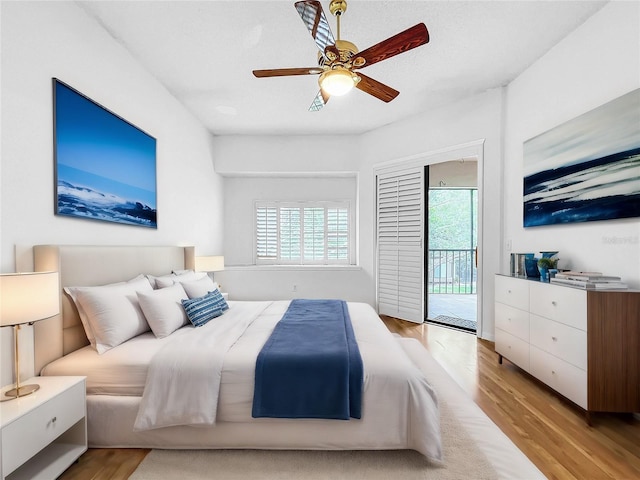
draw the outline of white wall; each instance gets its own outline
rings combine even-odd
[[[14,246],[52,243],[73,244],[117,244],[196,245],[196,254],[220,254],[223,249],[222,223],[223,215],[223,179],[214,172],[212,161],[213,138],[185,108],[180,104],[125,50],[75,4],[70,2],[1,2],[1,92],[0,231],[0,272],[15,271]],[[152,229],[54,216],[54,192],[52,136],[52,77],[57,77],[157,138],[157,187],[158,229]],[[4,385],[12,381],[12,329],[3,328],[0,335],[1,359],[0,383]],[[21,350],[27,359],[23,363],[26,375],[32,364],[28,358],[32,351],[30,327],[21,334]]]
[[[342,173],[357,172],[361,153],[360,138],[346,135],[336,136],[310,135],[290,136],[246,136],[216,136],[214,155],[216,172],[225,175],[248,174],[256,173],[270,175],[281,173],[285,174],[326,172]]]
[[[47,243],[104,244],[194,244],[202,255],[222,252],[223,180],[214,171],[212,161],[213,138],[191,114],[124,49],[73,2],[2,2],[2,127],[0,269],[5,272],[14,270],[14,245]],[[158,229],[151,229],[55,216],[52,140],[52,77],[58,78],[155,137],[157,141],[157,193]]]
[[[333,200],[350,199],[358,212],[359,164],[362,156],[360,138],[351,136],[226,136],[215,138],[215,170],[225,176],[225,271],[216,273],[215,277],[230,294],[231,299],[335,298],[373,303],[374,295],[370,273],[360,268],[339,266],[315,267],[247,267],[253,260],[253,202],[257,199],[291,198]],[[358,228],[359,224],[356,219],[356,242],[359,235]]]
[[[560,267],[603,272],[612,275],[619,275],[634,288],[640,288],[640,219],[613,220],[529,228],[523,228],[522,200],[523,158],[523,142],[535,136],[635,89],[640,87],[640,4],[636,2],[611,2],[510,84],[507,90],[505,141],[505,240],[511,240],[513,252],[538,252],[542,250],[559,250]],[[509,252],[504,251],[503,273],[507,273],[508,265],[506,261]]]

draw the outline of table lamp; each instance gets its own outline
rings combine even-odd
[[[208,272],[213,272],[220,271],[224,270],[224,256],[199,256],[195,258],[195,267],[197,271]]]
[[[38,384],[20,385],[19,346],[18,337],[21,326],[27,324],[31,325],[35,322],[49,318],[58,314],[60,310],[60,296],[58,272],[35,272],[33,273],[18,273],[0,274],[0,327],[13,326],[14,330],[14,362],[16,387],[4,393],[2,401],[31,394],[40,388]]]

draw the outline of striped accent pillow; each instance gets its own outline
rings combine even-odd
[[[215,289],[204,296],[186,300],[182,300],[182,304],[191,323],[196,327],[202,326],[211,320],[223,314],[229,307],[219,290]]]

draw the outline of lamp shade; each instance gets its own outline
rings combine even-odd
[[[59,278],[58,272],[36,272],[32,273],[20,273],[0,274],[0,326],[6,326],[17,325],[45,319],[58,314],[60,310],[60,301]]]
[[[224,256],[200,256],[195,258],[195,264],[196,270],[206,272],[213,272],[220,271],[224,270]]]

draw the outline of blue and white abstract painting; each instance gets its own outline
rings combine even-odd
[[[55,129],[54,133],[56,170],[56,214],[157,228],[156,191],[156,140],[138,128],[97,104],[59,80],[54,79]]]
[[[524,147],[524,227],[635,217],[640,217],[640,88],[629,93],[525,142]]]

